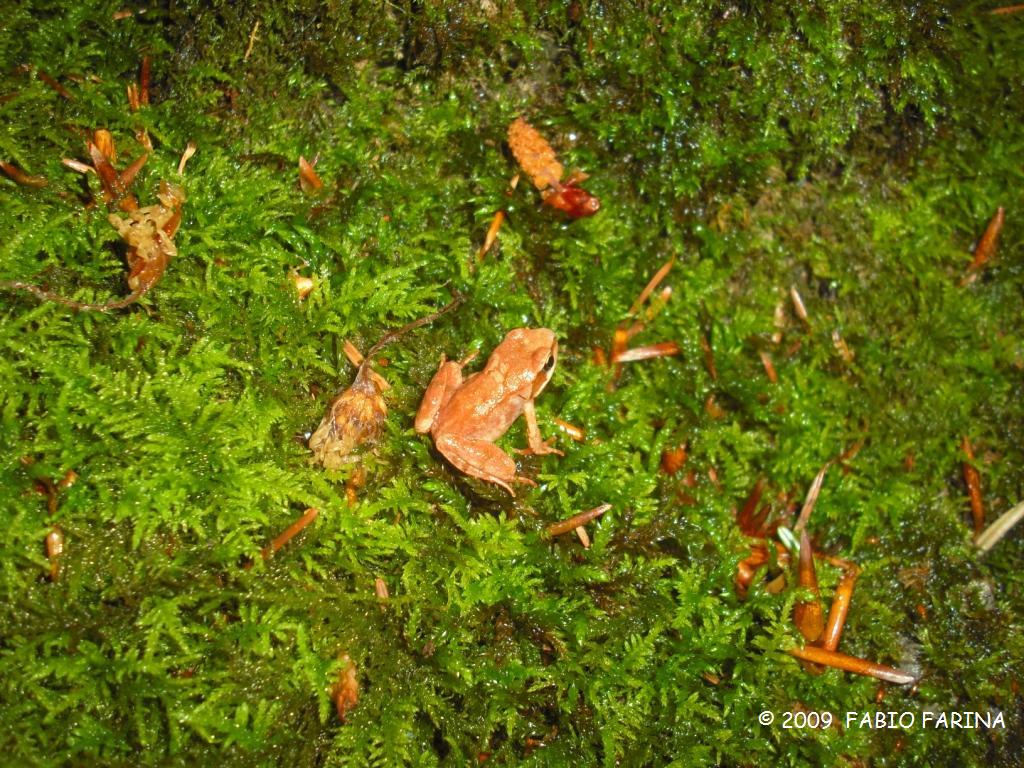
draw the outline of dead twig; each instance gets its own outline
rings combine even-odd
[[[914,676],[893,668],[863,659],[812,645],[799,648],[793,648],[789,650],[790,654],[799,659],[813,663],[832,667],[898,684],[909,684],[915,682]]]
[[[822,487],[826,473],[832,462],[829,461],[820,469],[808,491],[807,495],[796,524],[793,529],[794,533],[798,535],[803,531],[807,524],[816,503]]]
[[[602,515],[613,506],[606,503],[587,511],[580,513],[560,522],[550,525],[546,528],[546,532],[551,538],[571,532]]]
[[[968,492],[971,508],[974,532],[976,536],[982,533],[985,523],[985,513],[980,481],[980,474],[973,464],[975,457],[969,438],[965,435],[962,442],[962,448],[967,460],[963,462],[963,473]]]
[[[994,547],[1024,516],[1024,500],[1002,515],[976,538],[975,543],[982,553],[986,552]]]
[[[484,242],[476,255],[477,261],[481,261],[491,248],[496,240],[500,229],[506,217],[505,211],[499,210],[495,214],[487,231]]]
[[[301,517],[290,525],[279,535],[273,539],[269,545],[262,550],[261,554],[264,560],[267,560],[283,547],[293,538],[315,520],[319,514],[319,510],[315,508],[308,508]]]
[[[987,224],[985,231],[974,249],[972,262],[968,267],[968,271],[961,281],[960,285],[964,286],[974,282],[983,268],[994,256],[996,252],[999,238],[1005,219],[1004,207],[1000,206]]]

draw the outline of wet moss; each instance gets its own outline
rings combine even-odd
[[[495,3],[160,3],[121,19],[117,3],[23,3],[0,21],[0,158],[50,182],[35,190],[0,176],[0,280],[26,280],[87,301],[121,295],[124,263],[93,177],[68,170],[61,158],[86,159],[84,140],[99,126],[112,131],[124,163],[143,152],[135,137],[144,128],[155,147],[134,188],[146,205],[162,179],[181,182],[187,195],[175,262],[140,306],[108,316],[74,312],[5,291],[0,308],[0,486],[6,535],[0,546],[0,715],[5,753],[17,764],[463,765],[482,760],[507,764],[1018,764],[1021,750],[1022,536],[1014,532],[984,557],[971,545],[961,438],[971,437],[990,518],[1022,499],[1021,147],[1020,25],[977,6],[819,2],[796,9],[739,4]],[[536,404],[546,436],[556,415],[587,430],[585,443],[558,437],[564,457],[523,458],[522,470],[542,485],[513,499],[453,472],[410,421],[440,355],[487,354],[510,327],[550,326],[563,345],[554,380]],[[921,673],[917,690],[891,687],[835,671],[810,676],[784,651],[798,640],[790,617],[798,591],[772,594],[759,582],[741,602],[732,583],[749,546],[734,517],[760,476],[776,516],[794,512],[821,465],[848,453],[829,473],[809,527],[819,548],[863,567],[841,650]],[[310,465],[304,438],[352,375],[341,340],[367,348],[385,332],[445,304],[454,288],[467,296],[461,309],[385,350],[390,415],[381,444],[354,467],[328,473]],[[544,208],[528,183],[509,191],[514,164],[502,141],[517,114],[538,126],[603,203],[598,216],[569,223]],[[794,731],[757,723],[761,711],[850,711],[1001,711],[1006,727],[990,730],[830,728]],[[626,365],[617,382],[595,360],[650,275],[672,255],[672,300],[633,343],[676,340],[680,356]],[[1008,211],[998,255],[973,284],[961,285],[973,243],[998,205]],[[544,534],[546,525],[607,501],[614,508],[590,527],[592,549]],[[341,725],[329,696],[344,651],[359,668],[360,704]],[[260,549],[311,505],[322,510],[315,524],[266,562]],[[144,55],[152,61],[151,104],[131,113],[124,97]],[[51,584],[43,537],[55,522],[67,540],[59,579]],[[297,187],[297,157],[315,158],[325,189],[310,197]],[[496,248],[480,263],[474,256],[496,209],[509,213]],[[689,459],[676,477],[658,470],[662,449],[685,443]],[[50,515],[39,482],[78,472]],[[298,269],[316,284],[304,303],[295,298],[288,274]],[[839,571],[821,567],[823,600],[837,587]],[[199,147],[180,179],[177,160],[189,140]],[[796,318],[789,288],[803,296],[810,322]],[[514,424],[501,446],[521,446],[525,428]],[[770,382],[759,355],[770,354],[779,380]],[[391,593],[383,605],[373,591],[380,577]],[[345,492],[365,472],[354,505]]]

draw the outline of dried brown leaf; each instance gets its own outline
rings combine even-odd
[[[302,191],[307,194],[312,194],[322,189],[323,183],[311,164],[301,155],[298,162],[299,170],[299,181]]]
[[[352,385],[341,393],[330,405],[327,413],[309,440],[309,447],[314,455],[314,460],[328,469],[338,469],[355,459],[354,452],[362,445],[375,442],[380,437],[387,414],[387,407],[383,399],[380,387],[369,374],[369,365],[363,365],[359,369]]]
[[[344,652],[339,656],[342,666],[338,674],[337,680],[332,688],[332,695],[339,718],[343,723],[347,722],[348,712],[358,705],[359,697],[359,684],[356,667],[349,654]]]

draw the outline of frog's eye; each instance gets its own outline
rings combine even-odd
[[[555,359],[554,355],[549,355],[549,356],[543,368],[544,372],[550,371],[554,367],[555,363]]]

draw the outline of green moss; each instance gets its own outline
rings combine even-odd
[[[0,158],[50,181],[37,191],[0,176],[0,280],[26,280],[90,302],[124,295],[123,256],[92,177],[71,172],[60,159],[86,157],[84,138],[101,126],[113,132],[124,164],[143,152],[134,137],[144,127],[155,147],[134,188],[147,205],[161,180],[181,182],[187,195],[175,262],[139,306],[108,315],[77,313],[10,291],[0,301],[0,494],[6,535],[0,545],[0,724],[11,764],[469,765],[489,754],[488,764],[1015,764],[1021,760],[1022,536],[1014,532],[983,558],[971,546],[960,440],[971,437],[990,519],[1021,499],[1024,296],[1022,289],[1022,26],[973,4],[951,9],[894,2],[817,2],[802,9],[497,1],[492,3],[163,4],[115,21],[119,3],[24,3],[0,20]],[[586,429],[585,443],[558,438],[565,457],[523,458],[522,472],[542,485],[515,498],[455,473],[412,427],[412,415],[441,354],[488,353],[510,327],[545,324],[561,339],[560,367],[537,405],[545,436],[557,415]],[[790,616],[799,591],[734,593],[735,566],[750,550],[733,517],[760,476],[778,512],[798,506],[818,469],[858,443],[861,450],[830,471],[810,524],[818,547],[863,567],[841,650],[921,672],[918,689],[890,687],[877,706],[878,682],[833,671],[809,675],[785,651],[798,641]],[[341,341],[367,348],[384,333],[445,304],[454,288],[467,297],[458,311],[386,348],[389,416],[382,443],[360,461],[367,478],[351,505],[344,490],[354,471],[313,468],[304,440],[352,374]],[[515,168],[503,144],[507,122],[520,113],[539,127],[603,202],[599,215],[567,224],[543,208],[529,183],[506,192]],[[801,709],[833,712],[963,710],[1004,713],[999,730],[786,730],[756,718]],[[676,340],[680,356],[626,365],[614,389],[591,349],[605,347],[650,274],[673,254],[672,300],[633,343]],[[1008,210],[998,255],[977,282],[960,286],[975,240],[998,205]],[[545,536],[546,525],[607,501],[614,508],[590,528],[593,548]],[[339,724],[329,695],[345,651],[359,668],[360,704]],[[123,95],[144,54],[152,59],[152,104],[132,114]],[[310,505],[322,510],[315,524],[266,562],[260,550]],[[324,193],[307,198],[296,185],[297,156],[317,157]],[[67,537],[60,578],[51,583],[43,539],[54,522]],[[478,265],[473,256],[496,209],[509,212],[497,248]],[[52,519],[36,483],[75,471],[80,479],[61,493]],[[662,449],[687,443],[687,468],[673,479],[657,469]],[[305,303],[295,300],[288,275],[298,267],[317,282]],[[804,296],[811,323],[797,321],[788,294],[792,285]],[[823,601],[833,594],[839,571],[821,566]],[[188,141],[199,146],[182,179],[175,168]],[[508,449],[526,440],[518,423],[500,443]],[[718,378],[705,367],[702,340],[710,339]],[[759,354],[771,353],[779,381],[767,379]],[[37,76],[41,70],[64,85],[68,100]],[[392,596],[381,606],[373,591],[379,577]],[[704,406],[712,395],[726,415],[714,420]],[[834,345],[836,331],[855,355],[849,362]]]

